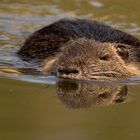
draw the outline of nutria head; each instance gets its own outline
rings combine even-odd
[[[59,55],[61,59],[57,60],[57,76],[59,77],[72,79],[85,80],[107,80],[120,79],[125,78],[129,76],[138,75],[135,73],[137,73],[135,69],[132,68],[134,67],[127,65],[131,63],[128,62],[129,58],[129,51],[124,48],[126,47],[123,47],[123,44],[107,43],[103,43],[92,40],[91,39],[79,38],[80,39],[73,40],[69,42],[69,43],[65,45],[62,55]],[[50,63],[53,64],[55,63]]]

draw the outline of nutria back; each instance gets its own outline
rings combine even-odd
[[[136,38],[131,35],[119,30],[114,29],[102,23],[96,21],[92,21],[83,19],[77,19],[73,20],[67,19],[62,19],[39,30],[35,32],[31,35],[29,37],[25,42],[21,49],[19,50],[18,55],[24,60],[28,61],[34,59],[44,60],[47,57],[52,56],[61,51],[60,49],[63,44],[67,43],[69,40],[82,37],[89,39],[93,39],[100,42],[121,43],[129,45],[133,45],[131,46],[136,47],[140,46],[140,41]]]

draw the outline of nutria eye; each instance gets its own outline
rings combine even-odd
[[[99,58],[102,60],[107,61],[111,58],[110,57],[109,55],[105,55]]]

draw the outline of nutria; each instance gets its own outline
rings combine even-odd
[[[115,79],[122,78],[135,75],[139,75],[139,69],[138,71],[140,59],[140,41],[136,38],[129,34],[122,31],[111,28],[111,27],[99,22],[82,19],[74,19],[72,20],[68,19],[64,19],[58,21],[43,28],[37,31],[31,35],[27,39],[24,44],[21,48],[17,53],[19,57],[26,61],[35,61],[39,62],[39,64],[43,65],[43,72],[47,74],[54,72],[59,76],[65,78],[86,80],[93,79]]]

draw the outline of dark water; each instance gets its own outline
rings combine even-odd
[[[65,81],[52,77],[47,77],[41,76],[35,71],[31,73],[31,69],[36,67],[32,66],[16,57],[15,53],[20,47],[28,35],[34,31],[46,25],[64,17],[79,17],[99,20],[117,28],[128,32],[140,38],[140,12],[139,8],[140,4],[140,0],[101,0],[97,1],[91,0],[69,0],[65,1],[61,0],[13,0],[12,2],[9,0],[0,0],[0,140],[67,140],[71,139],[78,140],[129,140],[136,140],[140,139],[140,108],[140,78],[138,77],[131,78],[124,81],[110,83],[98,82],[85,82]]]

